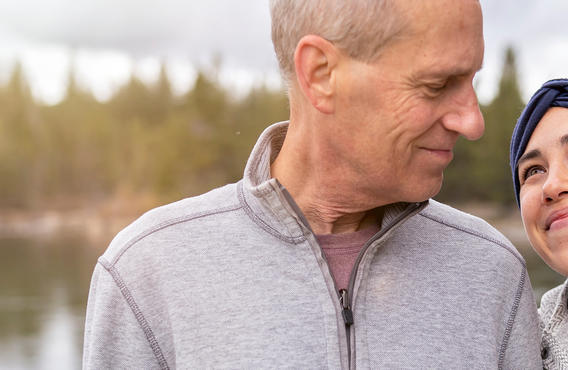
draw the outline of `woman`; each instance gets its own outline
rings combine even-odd
[[[533,248],[550,267],[563,275],[568,277],[568,79],[555,79],[547,82],[533,95],[518,121],[512,135],[510,160],[517,202],[520,206],[524,227]],[[564,284],[551,290],[544,295],[539,311],[543,333],[541,346],[544,367],[551,369],[568,368],[568,280]]]

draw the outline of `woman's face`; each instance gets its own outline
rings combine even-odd
[[[523,154],[518,163],[518,171],[520,182],[520,201],[522,217],[525,229],[529,239],[534,249],[549,266],[563,275],[568,276],[568,109],[554,107],[549,109],[537,126],[531,137]]]

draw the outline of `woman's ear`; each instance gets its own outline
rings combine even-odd
[[[325,114],[329,114],[334,113],[335,72],[339,56],[339,50],[330,42],[319,36],[313,35],[305,35],[299,42],[296,48],[294,56],[295,69],[297,81],[301,91],[314,108]]]

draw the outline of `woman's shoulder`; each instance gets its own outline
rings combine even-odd
[[[568,307],[567,297],[568,279],[565,283],[552,289],[543,295],[539,309],[541,329],[543,330],[541,348],[541,353],[543,360],[543,365],[545,369],[568,369]]]
[[[550,321],[555,310],[560,303],[566,301],[566,291],[568,284],[568,279],[564,283],[550,290],[544,294],[542,298],[539,310],[539,314],[541,322],[541,326],[545,326]]]
[[[566,280],[563,284],[551,289],[542,296],[540,303],[540,307],[538,311],[541,321],[546,322],[550,321],[550,317],[553,313],[555,308],[558,304],[562,302],[562,297],[566,297],[566,291],[568,280]]]

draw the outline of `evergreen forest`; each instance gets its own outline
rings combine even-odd
[[[85,207],[126,197],[132,199],[150,198],[157,204],[195,195],[241,178],[246,160],[258,135],[270,123],[288,119],[288,105],[285,93],[264,87],[253,88],[244,96],[236,97],[218,81],[215,73],[200,72],[190,90],[182,96],[174,96],[164,67],[156,84],[146,85],[134,76],[106,102],[100,102],[87,92],[78,87],[71,71],[65,99],[55,105],[47,106],[34,101],[20,66],[15,66],[8,82],[0,88],[0,209],[44,209],[66,207]],[[445,173],[444,187],[436,199],[448,202],[490,202],[505,206],[514,204],[508,159],[510,134],[524,103],[521,97],[513,49],[507,49],[505,56],[498,91],[492,102],[481,107],[485,118],[486,128],[484,137],[476,142],[458,141],[454,160]]]

